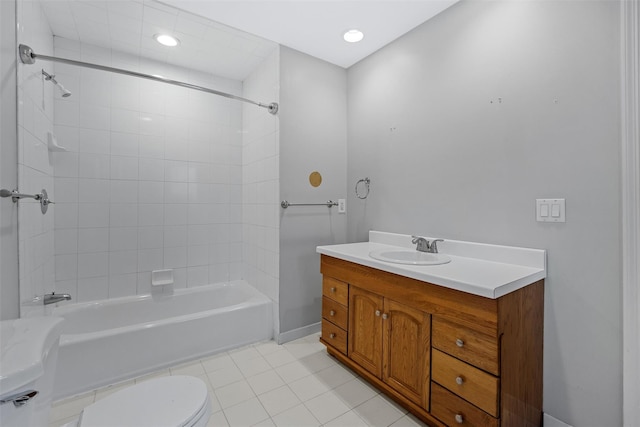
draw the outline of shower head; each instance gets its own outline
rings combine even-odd
[[[61,84],[56,82],[56,84],[62,93],[61,96],[66,98],[67,97],[71,96],[71,92],[65,88]]]
[[[43,70],[42,71],[42,76],[43,74],[45,80],[50,81],[56,86],[58,87],[58,88],[61,92],[62,97],[67,97],[71,96],[71,92],[69,91],[61,84],[55,79],[55,75],[52,75]]]

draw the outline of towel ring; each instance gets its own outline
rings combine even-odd
[[[370,180],[367,176],[366,178],[358,180],[355,187],[355,192],[356,196],[360,199],[366,199],[368,196],[370,189]],[[364,195],[360,194],[361,183],[364,183]]]

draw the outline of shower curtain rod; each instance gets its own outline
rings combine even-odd
[[[170,84],[187,88],[201,91],[252,104],[267,109],[270,114],[275,115],[278,111],[279,105],[275,102],[265,104],[245,98],[219,91],[183,82],[152,75],[121,69],[89,63],[68,59],[37,54],[27,45],[19,44],[19,54],[22,62],[26,64],[34,64],[36,59],[58,62],[89,68],[147,79]]]

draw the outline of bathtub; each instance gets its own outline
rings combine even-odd
[[[272,303],[268,298],[242,280],[177,290],[173,294],[156,296],[149,295],[128,297],[74,304],[55,308],[52,314],[66,319],[61,336],[55,382],[54,400],[60,399],[148,373],[169,366],[272,337]]]

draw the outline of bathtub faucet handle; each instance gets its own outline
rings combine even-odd
[[[72,299],[70,295],[71,294],[55,294],[55,292],[50,293],[52,294],[45,294],[43,300],[43,304],[46,305],[56,303],[61,301],[70,300]]]

